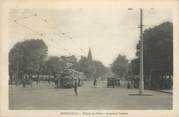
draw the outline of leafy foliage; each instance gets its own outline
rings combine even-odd
[[[20,73],[18,72],[25,73],[36,73],[41,70],[40,69],[44,63],[45,59],[46,58],[48,49],[46,45],[42,40],[38,39],[36,40],[28,40],[21,42],[18,43],[10,50],[9,55],[9,73]]]
[[[145,86],[149,86],[148,87],[157,89],[158,88],[171,88],[172,84],[173,67],[173,27],[172,23],[168,22],[165,22],[161,24],[152,28],[145,30],[143,35],[144,37],[144,62],[144,80]],[[140,51],[139,49],[140,41],[137,45],[137,58],[133,59],[131,63],[132,63],[132,70],[134,74],[139,74],[139,66],[140,58],[139,60]]]
[[[123,77],[127,75],[129,67],[129,64],[127,59],[126,56],[123,56],[119,54],[117,58],[116,57],[116,61],[115,59],[111,66],[111,69],[114,74],[119,77]]]
[[[144,35],[144,68],[145,74],[149,74],[151,71],[160,73],[161,74],[165,73],[166,74],[172,74],[173,70],[173,28],[172,23],[168,22],[165,22],[153,28],[152,28],[145,30]],[[133,60],[132,64],[134,73],[137,74],[139,73],[139,55],[137,58]],[[138,44],[139,46],[139,43]]]
[[[62,73],[63,69],[64,71],[65,65],[65,61],[59,59],[61,58],[54,56],[53,57],[49,57],[49,58],[46,62],[46,67],[47,69],[46,73],[49,74],[53,74],[53,75]]]
[[[100,77],[104,77],[106,75],[107,69],[100,61],[93,61],[95,71],[94,74],[95,79],[96,78]]]
[[[103,77],[106,73],[107,68],[99,61],[95,61],[87,58],[86,57],[82,57],[77,63],[75,66],[75,68],[76,70],[84,73],[87,77],[87,78],[91,79],[89,78],[94,78]]]
[[[75,68],[76,70],[84,73],[87,77],[88,78],[94,77],[93,76],[94,72],[94,68],[93,63],[92,61],[89,61],[89,59],[85,57],[81,57],[81,58],[77,63],[75,66]]]

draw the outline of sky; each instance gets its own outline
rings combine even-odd
[[[132,10],[116,8],[104,9],[99,9],[75,8],[73,9],[11,9],[9,15],[9,35],[10,33],[9,49],[11,49],[16,43],[24,40],[33,39],[43,39],[48,47],[48,55],[51,56],[74,55],[78,58],[81,56],[87,56],[89,48],[91,48],[93,59],[101,61],[104,65],[109,66],[116,58],[119,54],[124,55],[130,60],[135,58],[136,49],[136,45],[139,39],[139,31],[140,31],[138,27],[140,22],[139,17],[139,9],[132,9]],[[169,9],[143,9],[143,14],[144,30],[150,27],[158,25],[166,21],[172,22],[172,11]]]

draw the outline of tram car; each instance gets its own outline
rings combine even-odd
[[[78,86],[82,86],[83,84],[83,80],[82,76],[83,77],[82,73],[77,71],[73,69],[65,69],[60,75],[56,75],[55,78],[55,82],[56,88],[70,88],[74,87],[75,80],[77,80]]]

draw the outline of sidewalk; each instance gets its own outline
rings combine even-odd
[[[171,89],[164,89],[162,90],[158,90],[161,92],[166,93],[173,94],[173,90]]]

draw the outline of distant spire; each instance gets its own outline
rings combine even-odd
[[[89,48],[88,56],[88,60],[91,60],[92,62],[92,57],[91,48]]]

